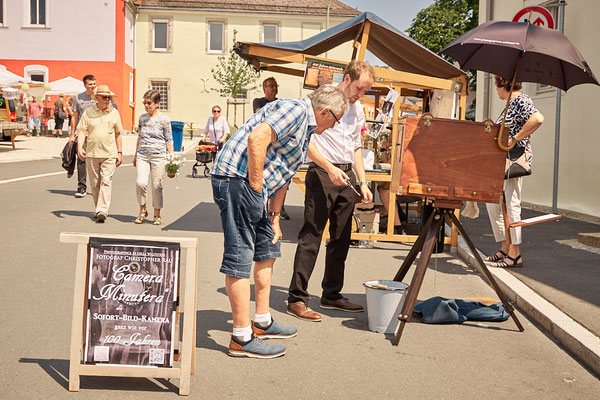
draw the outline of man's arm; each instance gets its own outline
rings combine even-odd
[[[88,134],[87,129],[80,129],[79,133],[78,144],[77,142],[78,147],[77,151],[78,157],[82,160],[84,160],[86,156],[86,152],[83,148],[85,142]]]
[[[74,141],[75,139],[76,126],[77,126],[79,119],[79,112],[73,111],[73,113],[71,121],[71,132],[69,136],[69,141]]]
[[[373,196],[366,182],[366,176],[364,168],[364,162],[362,152],[362,148],[360,147],[354,150],[354,170],[359,182],[365,182],[360,184],[360,187],[362,195],[362,203],[369,203],[373,201]]]
[[[326,159],[323,156],[318,150],[315,144],[311,141],[309,144],[307,154],[310,159],[322,168],[327,172],[330,179],[334,185],[342,186],[346,186],[349,178],[342,170],[336,167],[330,162]]]
[[[266,156],[266,152],[269,144],[275,141],[275,132],[269,124],[265,123],[261,123],[249,134],[248,143],[248,177],[250,185],[253,189],[262,193],[263,177],[264,163]]]
[[[287,189],[289,184],[278,190],[274,196],[269,200],[269,212],[276,212],[278,215],[269,215],[269,219],[272,228],[274,232],[274,237],[272,241],[273,244],[276,244],[278,240],[282,238],[282,234],[279,223],[280,221],[280,217],[279,213],[282,207],[284,202]]]
[[[117,153],[117,162],[116,167],[120,166],[122,162],[122,144],[121,131],[116,129],[115,134],[115,138],[118,155]]]

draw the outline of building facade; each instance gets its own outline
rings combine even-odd
[[[219,56],[227,56],[233,45],[234,29],[237,33],[236,40],[253,42],[296,41],[311,37],[327,28],[327,7],[330,0],[315,0],[308,2],[285,0],[250,0],[242,2],[235,0],[223,0],[217,3],[203,0],[171,1],[158,0],[142,0],[135,2],[138,6],[136,54],[138,67],[136,81],[136,103],[141,104],[143,92],[151,88],[159,90],[163,95],[161,109],[172,119],[194,124],[194,128],[203,129],[214,105],[219,105],[231,126],[239,126],[253,114],[251,108],[253,98],[263,96],[261,81],[273,75],[279,84],[279,98],[298,98],[308,94],[302,88],[302,78],[269,72],[262,72],[257,89],[247,93],[246,99],[237,99],[239,103],[234,113],[234,105],[227,106],[227,99],[216,92],[218,84],[212,76],[211,69],[217,66]],[[355,9],[333,0],[329,12],[329,28],[359,14]],[[352,53],[351,42],[347,45],[329,52],[327,56],[334,59],[349,60]],[[141,107],[136,107],[136,117],[145,111]]]
[[[108,84],[117,95],[116,101],[125,129],[131,129],[134,116],[135,48],[135,8],[130,0],[0,0],[0,41],[3,45],[0,55],[0,63],[10,71],[35,81],[50,82],[70,76],[80,79],[85,75],[92,74],[96,76],[98,84]]]
[[[600,217],[600,158],[597,153],[600,143],[600,133],[594,118],[600,107],[600,87],[589,84],[576,86],[561,94],[559,164],[557,208],[593,216]],[[548,86],[531,83],[525,83],[522,90],[532,98],[536,107],[545,116],[545,123],[532,135],[533,157],[533,174],[524,179],[523,192],[523,201],[544,206],[552,206],[555,157],[554,153],[556,125],[556,89]],[[600,77],[600,45],[597,38],[600,37],[600,26],[595,19],[600,13],[600,2],[594,1],[578,2],[569,1],[565,7],[564,34],[585,58],[596,77]],[[546,6],[557,21],[558,1],[502,0],[479,0],[479,23],[489,20],[512,20],[516,13],[524,7],[537,5]],[[481,121],[487,118],[496,119],[503,110],[505,103],[498,98],[493,80],[486,74],[478,71],[477,80],[477,101],[476,120]]]

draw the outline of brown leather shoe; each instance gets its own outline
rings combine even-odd
[[[364,310],[363,306],[355,303],[350,302],[347,298],[342,298],[335,300],[330,300],[325,298],[321,298],[320,308],[329,309],[334,309],[349,312],[363,312]]]
[[[287,309],[287,313],[301,319],[313,322],[321,322],[321,316],[316,312],[309,307],[305,305],[304,301],[297,301],[299,302],[289,303]]]

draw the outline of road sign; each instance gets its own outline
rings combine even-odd
[[[522,9],[516,13],[512,21],[515,22],[521,22],[530,21],[534,24],[538,26],[545,27],[553,30],[555,25],[553,15],[545,8],[540,6],[533,6],[531,7],[527,7]],[[529,17],[531,12],[531,18]]]

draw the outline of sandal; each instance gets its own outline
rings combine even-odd
[[[142,212],[140,212],[140,213],[136,219],[135,218],[134,223],[138,224],[142,224],[143,223],[145,218],[148,216],[148,212],[146,211]]]
[[[161,225],[162,221],[160,216],[155,216],[154,218],[153,225]]]
[[[492,262],[496,262],[500,261],[508,256],[509,255],[502,250],[499,250],[498,252],[491,256],[487,256],[485,259],[485,261]]]
[[[515,258],[508,256],[503,260],[491,264],[490,267],[503,268],[521,268],[523,267],[523,263],[521,260],[521,256],[519,255]],[[510,264],[506,261],[510,259]]]

